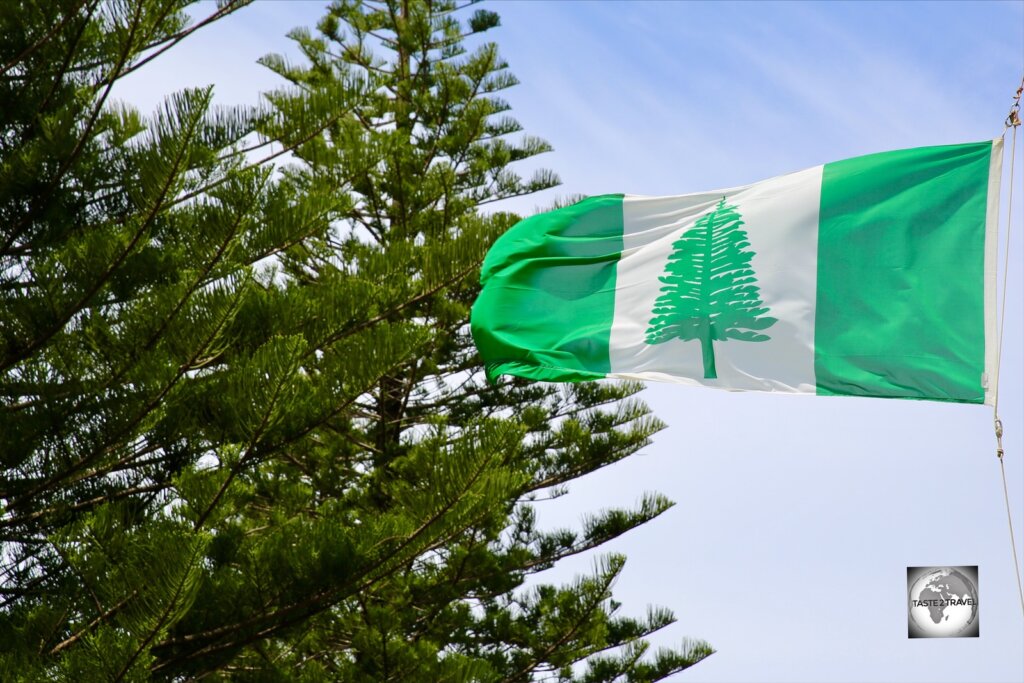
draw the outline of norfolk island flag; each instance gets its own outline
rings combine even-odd
[[[610,377],[664,381],[727,389],[924,399],[976,403],[991,401],[995,347],[995,250],[1002,141],[995,141],[894,151],[845,160],[741,187],[669,197],[602,195],[518,222],[493,245],[482,266],[482,290],[472,309],[472,332],[490,378],[505,374],[546,381],[577,381]]]

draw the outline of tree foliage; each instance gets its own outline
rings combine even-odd
[[[303,64],[268,55],[263,62],[283,80],[257,107],[214,108],[210,87],[169,94],[160,110],[146,115],[110,96],[117,83],[207,23],[224,19],[246,2],[221,1],[208,17],[191,25],[180,0],[21,0],[0,8],[0,538],[0,680],[167,680],[398,681],[658,680],[707,656],[709,647],[697,641],[647,657],[644,637],[673,620],[665,609],[626,617],[610,596],[624,559],[612,554],[572,585],[550,586],[528,578],[565,557],[590,550],[663,512],[671,503],[647,493],[635,509],[601,511],[583,519],[580,529],[540,530],[533,498],[634,453],[661,427],[627,384],[531,385],[515,379],[488,386],[482,379],[466,325],[482,254],[515,217],[480,207],[556,184],[549,171],[522,179],[512,166],[549,148],[521,131],[497,93],[515,84],[495,46],[478,36],[499,24],[495,13],[425,0],[334,3],[315,31],[294,30]]]

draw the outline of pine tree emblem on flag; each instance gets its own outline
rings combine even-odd
[[[766,329],[776,322],[762,306],[755,276],[750,264],[753,255],[736,206],[726,205],[724,196],[715,209],[697,221],[694,228],[685,232],[674,244],[665,273],[659,278],[664,285],[655,304],[654,315],[646,332],[646,341],[650,344],[665,343],[672,339],[700,340],[705,379],[717,379],[713,341],[731,339],[752,342],[767,341],[771,337],[754,331]]]
[[[992,141],[892,151],[845,160],[727,190],[665,197],[602,195],[521,221],[499,238],[486,257],[481,274],[482,290],[472,310],[472,332],[490,377],[507,374],[543,381],[576,381],[614,377],[746,390],[923,399],[975,403],[991,402],[995,343],[995,246],[1002,139]]]

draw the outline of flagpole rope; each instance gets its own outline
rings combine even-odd
[[[1006,508],[1011,547],[1014,563],[1015,573],[1022,611],[1024,615],[1024,594],[1012,520],[1012,512],[1009,497],[1003,456],[1004,452],[1002,441],[1003,425],[998,413],[999,385],[999,375],[1005,318],[1005,308],[1007,296],[1010,244],[1010,238],[1012,231],[1012,216],[1017,129],[1022,125],[1019,114],[1021,97],[1024,92],[1024,76],[1020,86],[1016,91],[1013,104],[1005,122],[1003,134],[1004,139],[1007,127],[1012,129],[1011,144],[1010,185],[1009,189],[1007,227],[1004,249],[1004,263],[1002,289],[998,327],[995,368],[995,385],[993,393],[993,414],[997,448],[996,453],[999,464]]]
[[[1024,76],[1022,81],[1014,96],[1013,103],[1004,123],[1003,138],[1008,128],[1012,129],[1010,179],[1009,185],[1007,230],[1004,248],[1004,260],[1002,290],[999,318],[999,328],[997,342],[995,367],[996,381],[993,393],[993,405],[995,417],[997,424],[997,437],[1000,441],[1000,449],[998,453],[1001,458],[1001,424],[998,419],[999,375],[1005,316],[1005,311],[1009,264],[1009,253],[1010,237],[1012,229],[1012,218],[1016,141],[1017,128],[1022,124],[1019,117],[1020,102],[1024,88]]]

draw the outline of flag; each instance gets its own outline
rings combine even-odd
[[[724,389],[921,399],[976,403],[992,402],[995,354],[995,253],[1002,140],[901,150],[847,159],[740,187],[674,196],[601,195],[520,221],[497,240],[485,258],[481,275],[482,289],[472,309],[471,330],[490,379],[504,374],[545,381],[580,381],[608,377],[671,382]]]

